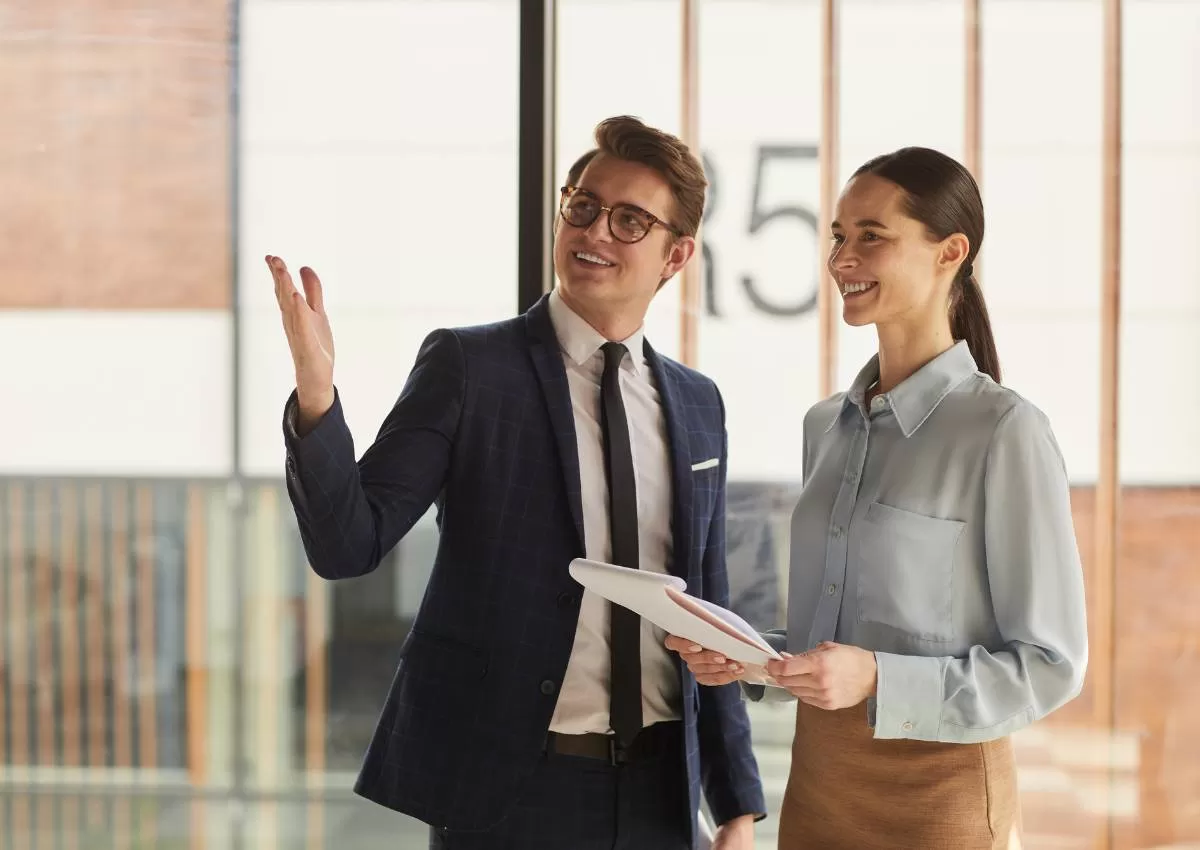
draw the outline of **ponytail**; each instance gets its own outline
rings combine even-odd
[[[950,309],[950,320],[952,336],[956,340],[965,340],[979,370],[989,375],[997,383],[1001,383],[1001,371],[990,321],[983,295],[970,264],[965,264],[955,284]]]

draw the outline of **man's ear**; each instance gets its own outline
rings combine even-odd
[[[696,239],[689,236],[681,236],[669,243],[667,253],[661,274],[661,278],[664,283],[676,274],[690,261],[696,250]]]

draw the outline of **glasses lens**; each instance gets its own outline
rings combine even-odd
[[[637,242],[646,236],[652,226],[652,220],[644,211],[632,206],[618,204],[613,210],[611,219],[612,233],[618,239],[625,242]]]
[[[578,227],[587,227],[595,220],[600,211],[600,203],[594,198],[576,190],[569,193],[564,197],[561,207],[563,217],[570,225]]]

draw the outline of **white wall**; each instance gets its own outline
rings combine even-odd
[[[359,450],[366,448],[399,392],[423,337],[435,327],[483,322],[512,315],[516,308],[518,9],[517,0],[382,0],[364,3],[341,0],[248,0],[243,5],[243,90],[241,275],[245,366],[243,392],[244,470],[252,475],[282,475],[283,454],[279,416],[294,379],[264,254],[281,255],[293,269],[310,264],[323,279],[337,347],[336,379]]]
[[[1121,425],[1119,448],[1122,479],[1129,482],[1197,482],[1200,478],[1200,395],[1195,391],[1200,360],[1200,174],[1200,2],[1169,0],[1138,0],[1125,3],[1124,136],[1122,250],[1122,283],[1120,399]]]
[[[21,475],[226,476],[232,474],[232,407],[231,314],[213,311],[90,311],[33,310],[0,312],[0,363],[4,363],[0,386],[3,390],[0,418],[0,473]]]

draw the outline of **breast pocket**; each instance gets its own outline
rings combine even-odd
[[[876,502],[869,505],[863,523],[856,529],[859,549],[858,618],[861,623],[878,623],[901,631],[925,641],[947,642],[954,639],[954,566],[956,545],[965,526],[965,522],[926,516]]]

